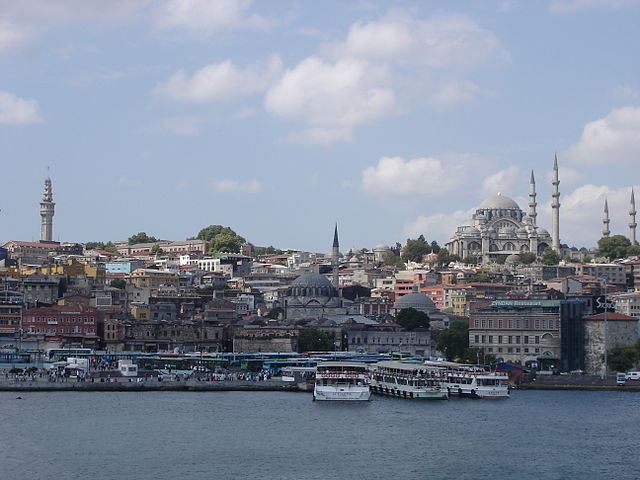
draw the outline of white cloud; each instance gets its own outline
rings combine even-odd
[[[426,238],[435,239],[442,244],[446,243],[455,232],[458,226],[470,224],[472,215],[476,208],[466,211],[462,210],[458,210],[451,213],[438,213],[431,215],[421,215],[403,227],[402,234],[409,238],[414,238],[423,234]]]
[[[450,165],[445,166],[441,160],[431,157],[425,157],[417,158],[406,161],[400,157],[382,157],[376,166],[367,167],[362,173],[362,186],[364,190],[373,193],[387,195],[437,195],[448,191],[459,185],[460,177],[456,173],[457,167]]]
[[[640,107],[630,107],[614,110],[603,118],[587,123],[584,128],[580,141],[569,149],[567,155],[570,161],[576,164],[585,165],[609,164],[633,161],[637,161],[640,157]]]
[[[617,9],[636,6],[640,5],[640,0],[551,0],[549,6],[550,10],[555,13],[570,13],[578,11],[602,8],[607,9]]]
[[[352,128],[309,128],[299,131],[291,132],[288,136],[288,141],[292,143],[329,146],[339,141],[348,141],[352,139]]]
[[[487,177],[483,180],[481,192],[483,196],[488,197],[495,196],[498,192],[508,194],[506,193],[516,190],[521,190],[521,186],[523,185],[520,166],[511,166]]]
[[[230,60],[208,65],[197,71],[190,77],[182,71],[175,72],[167,81],[160,84],[154,89],[156,93],[173,99],[194,102],[223,100],[238,96],[264,91],[274,80],[282,70],[282,62],[278,56],[272,56],[266,62],[253,65],[243,69],[238,67]]]
[[[270,24],[266,19],[258,15],[247,13],[253,1],[249,0],[165,0],[156,13],[156,26],[160,29],[183,29],[200,36],[207,37],[222,31],[243,28],[265,28]]]
[[[561,196],[560,219],[560,241],[571,246],[583,247],[594,247],[602,235],[602,221],[605,197],[608,203],[611,222],[610,226],[612,234],[628,235],[629,209],[631,186],[615,189],[605,185],[584,184],[565,195]],[[550,203],[541,206],[541,212],[550,225],[550,216],[551,212]],[[637,197],[640,187],[635,184],[634,189]]]
[[[480,27],[467,15],[438,15],[426,20],[420,20],[402,12],[396,11],[377,21],[367,22],[357,22],[352,25],[344,42],[333,43],[325,46],[325,52],[335,58],[354,58],[389,61],[396,63],[419,65],[436,68],[456,66],[470,66],[481,62],[491,57],[507,58],[508,56],[497,37],[490,31]]]
[[[8,92],[0,91],[0,125],[19,125],[41,123],[42,119],[39,112],[36,100],[30,99],[24,99],[16,96]]]
[[[315,137],[322,143],[348,138],[353,127],[365,124],[395,112],[397,108],[394,90],[385,86],[387,71],[360,60],[341,60],[334,63],[313,56],[307,58],[291,69],[287,70],[278,83],[269,90],[265,98],[265,107],[271,114],[282,117],[301,121],[314,128],[305,134],[310,141]]]
[[[225,193],[234,193],[251,194],[260,193],[263,189],[262,184],[256,180],[251,180],[243,182],[230,179],[221,179],[214,183],[213,187],[216,192]]]

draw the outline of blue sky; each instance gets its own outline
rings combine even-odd
[[[609,199],[612,233],[627,234],[629,190],[640,194],[640,71],[638,59],[640,0],[460,1],[336,1],[164,0],[158,1],[0,0],[0,152],[5,180],[0,191],[0,240],[38,240],[41,187],[49,166],[55,196],[54,238],[63,241],[122,240],[139,231],[167,239],[184,239],[208,224],[228,225],[255,244],[323,251],[330,250],[334,222],[338,221],[342,249],[395,243],[422,234],[443,244],[483,199],[500,191],[526,207],[530,169],[536,172],[540,226],[550,229],[550,171],[556,151],[560,166],[561,242],[580,247],[594,245],[600,236],[603,199]]]

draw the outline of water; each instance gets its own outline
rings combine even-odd
[[[450,479],[574,479],[598,478],[635,479],[640,477],[640,459],[638,433],[640,394],[627,392],[568,392],[516,391],[509,400],[499,401],[455,399],[449,401],[421,402],[379,397],[362,404],[312,402],[310,394],[275,392],[57,392],[19,393],[0,392],[0,478],[10,480],[65,479],[231,479],[250,478],[273,479]]]

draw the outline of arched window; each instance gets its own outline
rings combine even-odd
[[[506,250],[510,251],[515,250],[515,246],[513,243],[509,242],[507,242],[506,244],[505,242],[503,249]]]

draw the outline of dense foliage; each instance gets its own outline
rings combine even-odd
[[[453,320],[447,329],[440,331],[437,338],[437,349],[442,352],[447,360],[453,360],[464,357],[465,351],[469,348],[469,330],[468,321],[462,320]]]
[[[420,235],[417,239],[407,239],[406,243],[401,252],[401,258],[406,262],[411,261],[421,263],[423,260],[424,255],[431,253],[438,253],[442,250],[435,240],[430,243],[427,242],[424,236]]]
[[[543,252],[541,259],[542,263],[549,266],[556,265],[560,262],[560,255],[554,250],[550,247],[547,247]]]
[[[388,251],[383,254],[383,265],[389,266],[393,266],[397,268],[401,269],[405,268],[405,264],[401,257],[397,255],[392,251]]]
[[[608,353],[608,368],[614,371],[625,372],[633,368],[640,359],[640,339],[634,345],[628,346],[617,346],[611,349]]]
[[[524,252],[519,254],[519,259],[521,263],[527,265],[532,263],[536,261],[537,257],[534,253],[530,252]]]
[[[404,309],[401,309],[397,316],[396,321],[399,325],[408,330],[412,330],[416,328],[429,328],[430,320],[428,315],[413,308],[408,308]]]
[[[195,238],[209,242],[210,246],[209,251],[213,253],[218,252],[222,252],[239,253],[241,249],[242,245],[246,243],[245,238],[239,235],[230,228],[219,225],[211,225],[200,230],[198,234]]]
[[[110,241],[105,243],[103,242],[89,242],[85,244],[85,247],[89,249],[93,249],[95,248],[103,250],[109,252],[113,253],[117,253],[117,249],[114,243]]]
[[[128,244],[133,245],[143,243],[154,243],[160,240],[155,237],[146,235],[146,232],[140,232],[128,238]]]
[[[632,256],[640,255],[640,246],[636,244],[632,245],[629,239],[621,235],[612,235],[614,236],[601,238],[598,242],[598,251],[599,255],[606,257],[612,260]]]
[[[305,327],[300,332],[298,336],[298,348],[299,352],[316,351],[331,351],[335,349],[335,335],[324,331],[316,327]]]

